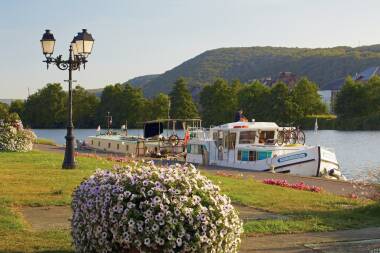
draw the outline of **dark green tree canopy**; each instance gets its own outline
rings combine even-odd
[[[245,86],[240,90],[238,94],[238,98],[239,108],[243,110],[245,116],[249,119],[254,119],[257,121],[265,121],[271,119],[270,104],[270,88],[266,86],[259,82],[254,82]]]
[[[9,110],[9,106],[7,104],[0,102],[0,119],[4,119],[3,120],[8,116]]]
[[[200,94],[201,115],[205,126],[216,125],[228,122],[233,121],[234,117],[234,113],[237,109],[237,91],[240,87],[238,83],[233,86],[229,86],[226,80],[221,79],[217,79],[212,85],[206,85]]]
[[[292,95],[294,100],[298,105],[299,109],[303,115],[323,114],[327,112],[327,108],[323,103],[318,93],[318,88],[316,84],[312,82],[305,78],[302,78],[296,85],[292,91]]]
[[[94,128],[98,125],[97,118],[97,111],[100,101],[94,94],[91,94],[82,87],[78,85],[73,91],[73,118],[74,126],[78,128],[85,128],[89,127]]]
[[[128,120],[128,127],[136,127],[137,122],[145,121],[150,116],[150,112],[148,110],[148,101],[144,97],[140,88],[134,88],[128,84],[116,84],[114,85],[110,85],[105,88],[102,94],[98,112],[99,118],[99,122],[103,122],[103,127],[106,123],[105,118],[107,112],[110,112],[113,117],[113,126],[117,128],[124,124]]]
[[[169,96],[170,96],[171,107],[170,108],[170,117],[173,118],[196,118],[199,116],[198,113],[197,108],[188,89],[185,79],[181,78],[176,81],[172,91],[171,92]]]
[[[161,93],[160,93],[154,97],[150,102],[151,119],[153,120],[158,119],[164,119],[168,118],[169,108],[169,102],[170,104],[169,96],[165,94]]]
[[[15,100],[13,101],[12,101],[10,106],[9,108],[9,112],[13,113],[17,113],[22,119],[24,117],[25,103],[23,100]]]
[[[49,83],[43,88],[39,90],[35,93],[28,97],[25,103],[25,120],[30,127],[37,128],[64,128],[66,125],[66,112],[67,94],[64,92],[60,83]]]

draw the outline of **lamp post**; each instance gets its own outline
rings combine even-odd
[[[71,169],[75,168],[74,147],[74,141],[72,115],[72,102],[73,98],[72,93],[72,71],[79,70],[82,64],[84,69],[87,61],[87,57],[91,54],[94,40],[91,34],[84,29],[76,35],[70,44],[69,49],[69,56],[68,60],[63,60],[61,55],[54,58],[52,55],[54,51],[55,39],[50,30],[46,30],[41,40],[42,50],[46,58],[43,62],[47,63],[47,69],[51,63],[55,65],[61,70],[68,70],[69,74],[68,84],[69,82],[68,103],[67,133],[65,137],[66,141],[64,160],[62,166],[63,169]]]

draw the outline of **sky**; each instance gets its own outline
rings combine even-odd
[[[39,40],[46,29],[51,29],[56,39],[55,56],[62,54],[66,59],[68,52],[68,46],[75,34],[86,27],[96,40],[85,70],[74,72],[73,78],[86,89],[100,88],[106,85],[126,81],[131,78],[142,75],[162,73],[207,50],[224,47],[279,46],[312,48],[316,47],[353,46],[380,44],[380,33],[378,28],[380,21],[380,0],[320,0],[316,1],[302,0],[152,0],[110,0],[106,1],[94,0],[0,0],[0,98],[22,99],[35,92],[49,82],[62,82],[68,78],[68,72],[59,70],[52,64],[47,71]]]

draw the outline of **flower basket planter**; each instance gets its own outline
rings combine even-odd
[[[219,187],[203,176],[192,166],[175,165],[169,166],[157,166],[152,163],[132,162],[127,167],[98,171],[88,179],[82,182],[73,193],[73,202],[72,235],[77,252],[123,252],[127,253],[154,252],[218,252],[233,253],[238,252],[242,230],[242,223],[228,197],[220,193]]]

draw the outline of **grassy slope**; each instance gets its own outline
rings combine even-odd
[[[0,252],[72,252],[69,231],[58,230],[39,232],[31,232],[18,211],[18,207],[24,205],[34,206],[55,205],[68,205],[71,200],[71,192],[82,180],[93,172],[95,168],[106,168],[112,166],[108,161],[85,158],[78,158],[78,168],[74,170],[61,170],[62,154],[39,152],[28,153],[0,153]],[[372,202],[351,200],[331,195],[304,192],[267,185],[248,179],[239,179],[217,176],[208,172],[202,172],[221,186],[223,191],[231,197],[233,201],[281,214],[292,216],[287,221],[256,221],[245,223],[246,232],[265,233],[281,233],[311,231],[322,231],[380,225],[380,210],[379,205]]]

